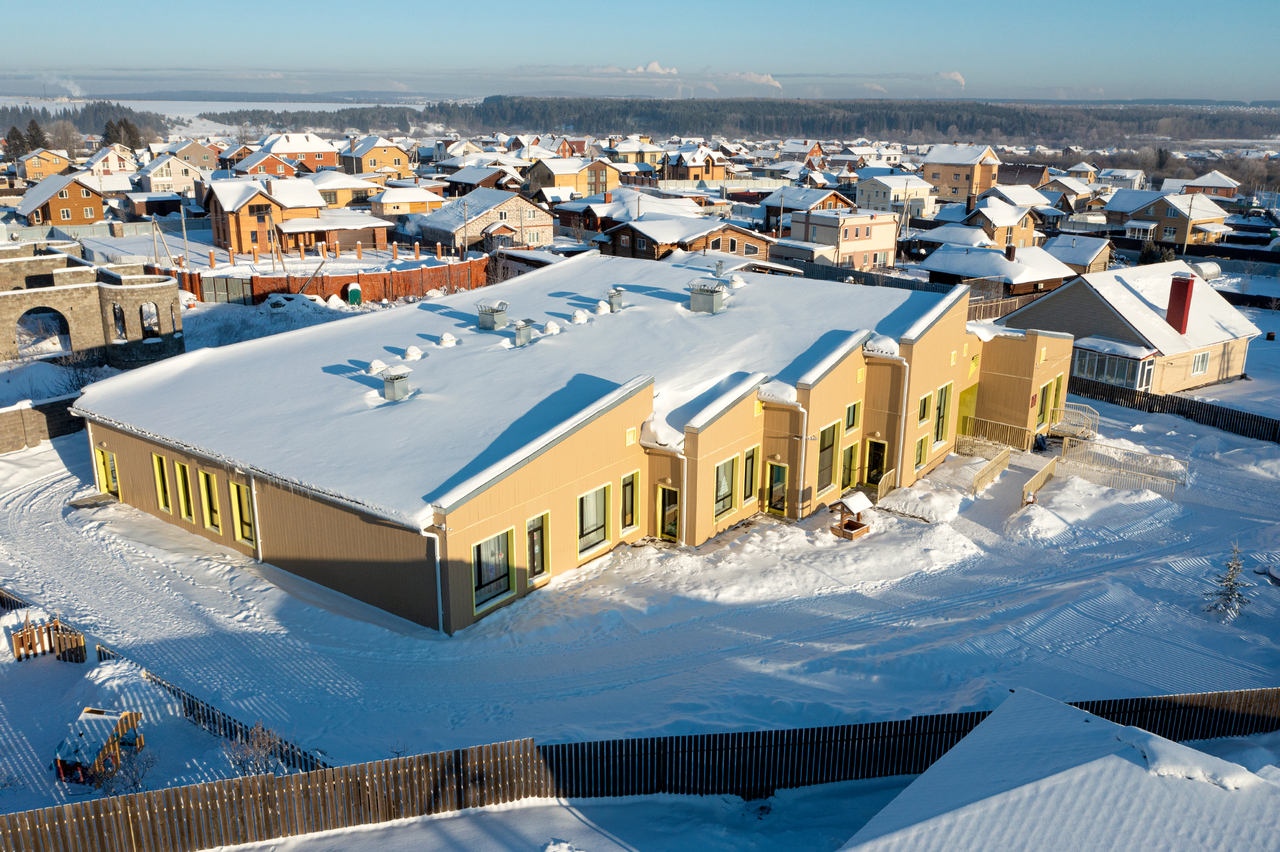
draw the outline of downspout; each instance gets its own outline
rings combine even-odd
[[[900,413],[900,426],[899,449],[897,456],[896,470],[899,483],[902,483],[906,426],[909,410],[909,386],[910,364],[900,355],[892,356],[876,353],[868,353],[870,357],[888,361],[894,361],[900,363],[903,367],[903,378],[902,407]]]
[[[255,538],[255,546],[256,562],[263,563],[262,537],[262,518],[259,510],[256,486],[256,480],[251,471],[248,475],[251,493],[253,516],[254,514]]]
[[[797,518],[802,517],[801,506],[805,504],[804,495],[806,468],[807,442],[807,422],[808,418],[807,411],[798,401],[793,403],[769,399],[769,403],[793,408],[802,414],[802,423],[799,438],[801,442],[799,463],[800,473],[798,485]]]
[[[687,487],[687,458],[683,452],[677,452],[676,455],[681,461],[682,468],[681,481],[681,495],[680,532],[679,545],[686,545],[687,503],[688,498]]]
[[[433,549],[436,593],[437,601],[437,628],[441,633],[445,633],[443,621],[443,611],[442,586],[440,560],[440,538],[438,534],[422,530],[420,534],[433,540]]]

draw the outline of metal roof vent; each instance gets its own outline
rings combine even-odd
[[[407,347],[402,357],[404,361],[415,361],[419,360],[423,357],[423,353],[419,347],[410,345],[412,346]]]
[[[725,288],[720,281],[712,279],[699,279],[691,284],[689,288],[691,295],[689,308],[691,312],[715,314],[723,310],[723,299]]]
[[[396,401],[404,399],[409,395],[410,389],[407,382],[408,376],[412,371],[409,367],[401,365],[383,369],[382,376],[384,383],[383,396],[388,401]]]
[[[561,326],[553,320],[548,320],[543,327],[543,335],[558,335],[561,331]]]
[[[601,299],[596,306],[595,313],[601,315],[611,313],[612,309],[610,303]]]
[[[479,329],[484,330],[495,330],[505,328],[508,324],[506,314],[508,303],[502,300],[483,300],[476,303],[479,313]]]
[[[606,295],[611,312],[621,312],[623,305],[622,300],[624,289],[620,287],[616,287],[607,291]]]
[[[527,345],[531,342],[532,328],[531,324],[526,320],[517,320],[514,324],[514,345],[517,347],[522,347]]]
[[[717,260],[715,273],[717,278],[723,277],[724,264],[724,260]]]
[[[455,346],[457,343],[457,338],[449,332],[445,332],[440,336],[439,345],[443,348],[449,348]]]
[[[387,366],[382,360],[374,359],[369,364],[367,368],[367,373],[370,375],[375,375],[381,372],[387,368]]]
[[[578,309],[573,312],[571,320],[572,324],[585,324],[590,320],[588,315],[583,309]]]

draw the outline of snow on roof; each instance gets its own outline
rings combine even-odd
[[[989,197],[993,195],[1001,197],[1007,202],[1012,205],[1030,208],[1050,205],[1049,199],[1037,189],[1024,184],[1015,184],[1013,185],[999,185],[983,194]]]
[[[258,194],[265,193],[265,187],[255,180],[235,179],[211,181],[208,187],[225,211],[232,212],[238,210]]]
[[[54,175],[42,180],[34,186],[27,189],[17,209],[17,213],[24,217],[29,216],[70,184],[80,182],[80,176],[76,174]]]
[[[1187,185],[1198,187],[1219,188],[1226,188],[1233,189],[1237,188],[1242,184],[1217,170],[1214,170],[1204,175],[1187,182]]]
[[[835,190],[829,189],[793,187],[780,187],[760,202],[761,206],[803,210],[808,210],[826,202],[830,197],[837,194]]]
[[[586,167],[591,161],[586,159],[574,157],[566,158],[553,157],[540,160],[540,165],[556,175],[565,175],[576,174]]]
[[[550,203],[556,203],[570,200],[576,193],[575,187],[562,187],[544,186],[539,190],[539,194]]]
[[[445,178],[447,183],[464,184],[478,184],[482,181],[487,179],[495,174],[501,173],[518,182],[523,180],[516,171],[504,166],[493,166],[487,167],[473,166],[461,169]]]
[[[266,190],[267,194],[286,208],[326,207],[326,203],[313,182],[304,179],[292,178],[284,179],[267,179],[266,184]]]
[[[312,174],[299,175],[300,179],[307,180],[314,184],[318,190],[334,191],[340,189],[363,190],[377,190],[381,188],[378,184],[355,177],[344,172],[326,169]]]
[[[1014,227],[1031,211],[1026,207],[1014,206],[997,197],[987,197],[977,201],[974,212],[968,218],[981,214],[991,222],[994,228]]]
[[[701,217],[670,216],[665,214],[646,214],[614,227],[605,233],[610,233],[624,227],[629,227],[648,237],[656,243],[668,244],[685,242],[726,227],[727,223],[721,220]]]
[[[1261,852],[1272,848],[1280,826],[1280,772],[1269,766],[1255,775],[1242,767],[1132,727],[1122,726],[1021,688],[878,813],[843,848],[843,852],[974,852],[999,849],[1003,852],[1162,852],[1193,849],[1230,849],[1234,852]]]
[[[721,271],[725,274],[747,270],[755,272],[765,271],[769,273],[790,276],[802,276],[801,270],[784,264],[712,250],[700,251],[688,251],[676,248],[659,261],[692,269],[707,271],[715,271],[718,263],[723,264]]]
[[[1109,240],[1103,238],[1066,235],[1060,235],[1052,238],[1043,245],[1044,250],[1063,263],[1086,266],[1094,260],[1109,244]]]
[[[339,149],[339,153],[343,156],[349,156],[362,157],[376,148],[385,147],[391,147],[403,150],[394,142],[379,136],[367,136],[354,142],[350,140]]]
[[[1104,210],[1114,212],[1132,213],[1158,200],[1170,198],[1164,191],[1125,189],[1118,189],[1107,202]]]
[[[923,163],[933,163],[951,165],[975,165],[983,163],[987,159],[991,158],[991,149],[984,145],[955,145],[948,144],[934,146],[923,159]],[[999,163],[998,157],[993,162]]]
[[[334,153],[338,150],[333,144],[311,133],[285,133],[269,135],[262,142],[260,150],[280,155],[287,155],[303,153]]]
[[[574,212],[589,211],[597,217],[625,221],[652,213],[664,213],[671,216],[702,217],[702,208],[693,200],[686,198],[665,198],[623,187],[618,187],[607,193],[599,193],[562,204],[556,209]],[[605,202],[606,194],[611,198]]]
[[[1156,354],[1156,350],[1149,348],[1122,342],[1099,336],[1091,336],[1077,339],[1072,344],[1077,348],[1085,349],[1102,353],[1116,355],[1137,360],[1141,360]]]
[[[493,188],[479,188],[466,195],[448,202],[441,208],[421,218],[418,225],[448,232],[453,232],[463,227],[464,222],[471,222],[507,202],[519,197],[516,193]]]
[[[323,230],[346,230],[385,229],[391,227],[391,222],[362,211],[347,209],[328,210],[323,208],[316,217],[303,217],[287,219],[275,224],[282,233],[306,233]]]
[[[111,174],[98,175],[88,170],[74,173],[74,175],[80,182],[101,193],[115,192],[120,193],[129,193],[133,188],[132,173],[119,172]]]
[[[76,404],[79,411],[279,479],[297,483],[361,506],[381,517],[416,526],[432,523],[436,505],[445,510],[463,486],[522,452],[533,436],[545,436],[642,376],[655,377],[654,418],[645,428],[648,439],[680,448],[685,425],[723,393],[720,383],[734,374],[764,373],[792,385],[858,327],[896,338],[944,300],[939,294],[741,272],[745,285],[725,292],[726,309],[714,315],[688,311],[688,286],[708,274],[675,264],[586,254],[486,288],[487,298],[508,300],[514,314],[540,322],[561,317],[608,287],[622,286],[628,295],[622,312],[591,316],[583,326],[566,323],[558,336],[536,335],[531,345],[516,349],[505,332],[480,332],[474,321],[476,293],[465,292],[238,344],[191,352],[93,384]],[[426,350],[426,367],[417,370],[418,395],[387,404],[365,372],[368,362],[412,344]],[[344,452],[368,433],[385,436],[378,453]],[[300,443],[290,431],[263,427],[267,423],[308,423],[308,440]],[[443,349],[436,343],[446,331],[458,338],[458,345]],[[230,397],[249,402],[233,407],[220,402]]]
[[[873,181],[889,189],[897,189],[902,190],[919,189],[927,191],[932,189],[932,185],[919,176],[899,174],[880,174],[867,177],[863,182]],[[857,174],[861,175],[873,171],[872,169],[863,169]]]
[[[947,224],[934,229],[913,233],[913,237],[923,242],[930,242],[975,247],[994,246],[995,242],[991,240],[982,228],[975,226],[967,226],[956,224]]]
[[[1010,285],[1073,277],[1075,272],[1041,248],[1027,247],[1017,249],[1015,260],[1009,261],[1001,248],[971,248],[945,243],[919,265],[922,269],[969,278],[987,278],[996,279]]]
[[[1257,336],[1260,330],[1181,260],[1085,275],[1069,286],[1087,285],[1107,301],[1148,344],[1166,356],[1202,348],[1236,339]],[[1187,334],[1181,334],[1167,322],[1166,316],[1172,280],[1175,273],[1193,278],[1192,298]]]
[[[1182,213],[1192,220],[1213,219],[1225,219],[1227,213],[1209,197],[1202,194],[1165,196],[1164,200],[1166,204]]]
[[[443,197],[426,189],[420,188],[389,188],[370,197],[369,201],[376,201],[384,204],[401,203],[444,202]]]
[[[1090,194],[1090,190],[1087,184],[1073,177],[1065,175],[1059,175],[1054,177],[1051,183],[1055,182],[1064,189],[1075,195],[1085,195]]]

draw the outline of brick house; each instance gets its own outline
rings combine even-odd
[[[516,246],[542,246],[552,242],[554,235],[553,221],[550,213],[517,194],[484,187],[454,201],[417,221],[423,243],[430,245],[437,242],[451,249],[491,249]]]
[[[580,158],[554,158],[537,161],[526,173],[526,193],[531,196],[547,187],[570,188],[580,196],[587,196],[612,190],[619,185],[621,173],[615,164],[604,159],[588,160]]]
[[[231,167],[231,171],[238,175],[255,176],[265,176],[289,178],[297,176],[297,164],[293,161],[271,153],[260,150],[241,159]]]
[[[340,167],[338,149],[327,141],[311,133],[280,133],[266,136],[258,149],[305,165],[307,169],[314,172],[325,168],[336,169]]]
[[[769,260],[770,246],[775,241],[764,235],[718,219],[678,217],[655,214],[653,218],[642,217],[618,225],[605,232],[606,240],[600,240],[600,253],[615,256],[659,260],[677,250],[700,252],[707,251],[737,255],[763,261]]]
[[[661,167],[662,180],[724,180],[727,176],[728,159],[720,152],[702,145],[691,145],[669,152],[664,156]]]
[[[18,215],[24,218],[28,225],[75,225],[90,224],[103,221],[104,217],[103,199],[101,193],[74,175],[55,175],[45,179],[27,190],[17,210]]]
[[[303,179],[309,180],[318,190],[328,209],[339,209],[357,205],[367,205],[371,197],[383,190],[379,184],[338,171],[325,170],[313,174],[303,175]]]
[[[385,249],[387,222],[367,213],[350,210],[327,210],[325,201],[313,183],[304,179],[271,179],[262,183],[252,180],[233,179],[211,181],[204,205],[213,224],[213,244],[237,255],[257,251],[267,253],[277,244],[286,251],[315,247],[322,243],[328,247],[354,248],[357,242],[371,249]]]

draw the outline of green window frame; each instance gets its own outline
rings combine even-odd
[[[837,435],[837,424],[833,424],[821,430],[819,437],[819,445],[817,479],[817,489],[819,493],[834,485],[835,450]]]

